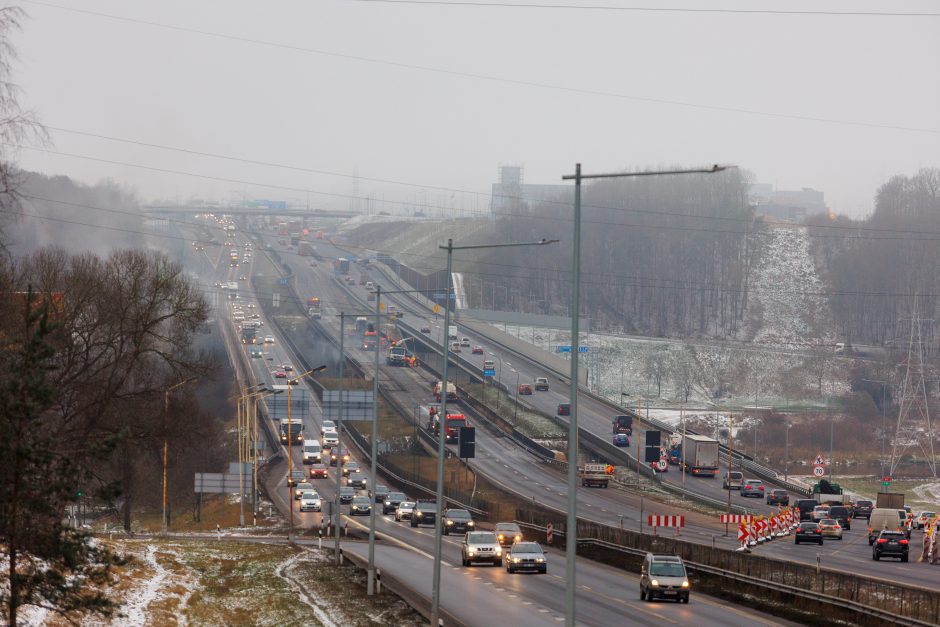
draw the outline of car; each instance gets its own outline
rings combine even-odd
[[[518,395],[533,395],[533,386],[530,384],[520,384],[518,388]]]
[[[282,364],[281,368],[286,372],[292,372],[294,369],[292,365],[288,363],[284,363],[286,364]]]
[[[911,531],[906,527],[906,512],[892,508],[874,508],[871,513],[868,523],[868,539],[869,545],[873,545],[877,538],[879,533],[884,530],[891,531],[897,531],[903,533],[909,539]]]
[[[740,495],[743,497],[749,497],[753,496],[759,498],[763,496],[765,488],[761,480],[755,480],[747,480],[740,486]]]
[[[824,504],[822,505],[817,505],[813,510],[811,515],[813,521],[817,522],[823,519],[830,517],[829,510],[831,506]]]
[[[422,524],[426,524],[435,525],[436,511],[437,505],[435,501],[431,500],[418,500],[413,510],[410,520],[411,527],[417,527]]]
[[[328,479],[328,469],[326,465],[322,463],[314,463],[310,468],[309,473],[311,479]]]
[[[358,463],[354,461],[346,461],[343,466],[342,471],[342,476],[348,476],[352,474],[352,473],[361,472],[361,470]],[[348,453],[347,456],[343,459],[348,459]]]
[[[543,377],[537,377],[534,382],[534,389],[537,391],[549,391],[549,383],[547,378]]]
[[[495,362],[492,360],[484,360],[483,365],[483,369],[486,370],[495,370],[496,366]]]
[[[919,513],[916,517],[914,522],[914,526],[918,529],[924,529],[929,521],[937,519],[937,512],[928,512],[924,511]]]
[[[321,442],[323,448],[331,448],[338,446],[339,441],[338,436],[335,432],[323,434]]]
[[[263,342],[263,343],[267,344],[271,344],[275,343],[275,339],[273,336],[269,335],[264,337]]]
[[[304,480],[297,483],[294,487],[294,499],[299,500],[304,492],[309,491],[314,491],[312,484],[308,483],[304,477]]]
[[[330,420],[323,420],[320,428],[321,432],[321,436],[328,431],[336,432],[336,425],[334,421]]]
[[[370,491],[370,496],[372,496],[376,503],[384,503],[386,497],[390,492],[389,487],[382,485],[375,485],[374,491]]]
[[[614,446],[621,447],[630,447],[630,440],[628,435],[624,433],[617,433],[612,435],[612,442]]]
[[[306,439],[303,441],[302,462],[305,465],[309,465],[314,463],[318,463],[322,461],[322,448],[319,441]]]
[[[306,480],[305,474],[303,470],[293,470],[287,479],[287,485],[292,488],[294,485]]]
[[[899,558],[901,562],[908,562],[909,558],[909,541],[903,532],[882,530],[873,544],[872,559],[877,561],[884,557],[895,557]]]
[[[461,548],[462,565],[468,567],[477,562],[486,562],[498,567],[502,562],[502,548],[495,533],[486,531],[469,531],[465,533]]]
[[[368,482],[366,475],[360,472],[352,472],[347,478],[346,485],[350,486],[356,489],[366,489]]]
[[[570,403],[562,403],[557,406],[556,415],[561,416],[566,416],[570,415]]]
[[[404,520],[410,520],[414,509],[417,504],[413,501],[409,501],[405,500],[405,501],[400,502],[395,510],[394,517],[396,521],[400,522]]]
[[[523,534],[518,524],[510,522],[497,522],[494,526],[494,531],[497,535],[497,539],[502,546],[509,546],[516,542],[523,541]]]
[[[247,281],[248,279],[248,277],[244,275],[243,275],[239,277],[239,280],[243,281]]]
[[[471,345],[470,339],[466,337],[463,337],[460,341],[459,343],[461,347],[470,347]]]
[[[731,489],[735,489],[740,490],[744,480],[743,473],[739,471],[730,471],[725,473],[723,480],[722,489],[728,490]]]
[[[640,580],[640,596],[641,600],[650,602],[658,598],[673,599],[677,602],[688,603],[691,585],[683,562],[680,557],[673,555],[660,555],[648,553],[641,567]]]
[[[340,503],[350,503],[356,495],[355,489],[349,486],[341,486],[339,493],[339,497]]]
[[[766,505],[778,505],[787,506],[789,503],[789,493],[784,489],[772,489],[767,493],[766,500]]]
[[[354,462],[350,462],[349,450],[338,447],[331,448],[330,461],[330,466],[337,466],[338,459],[344,467],[342,473],[344,477],[352,470],[358,469],[358,465]]]
[[[797,528],[795,533],[794,540],[794,544],[800,544],[804,542],[813,542],[823,546],[823,538],[818,522],[801,522]]]
[[[841,528],[847,531],[851,531],[851,511],[849,507],[837,505],[830,506],[829,517],[839,522]]]
[[[480,354],[480,355],[484,354],[484,350],[482,346],[478,345],[477,345],[472,348],[471,353],[472,354]]]
[[[400,504],[407,500],[407,496],[402,492],[393,492],[389,491],[385,496],[382,502],[382,511],[383,515],[395,512]]]
[[[469,511],[463,509],[453,508],[449,508],[443,513],[442,520],[442,528],[444,536],[453,533],[463,533],[474,529],[475,524]]]
[[[278,379],[286,379],[288,374],[284,371],[280,370],[274,372],[274,377]]]
[[[420,332],[424,334],[429,334],[432,332],[431,331],[430,327],[426,326],[424,326],[420,328]]]
[[[316,492],[307,492],[300,498],[300,511],[305,512],[309,511],[316,512],[320,512],[322,508],[321,500]]]
[[[508,573],[512,574],[518,571],[531,570],[544,574],[547,573],[547,557],[539,544],[535,542],[515,542],[509,550],[505,552],[505,559],[506,569]]]
[[[372,501],[369,497],[363,496],[356,496],[351,500],[350,511],[350,516],[363,515],[370,515],[372,508]]]
[[[870,518],[872,510],[874,509],[874,504],[872,500],[861,499],[854,502],[852,517],[855,518],[863,517],[867,519]]]
[[[818,522],[820,533],[824,538],[836,538],[842,541],[843,537],[843,531],[842,527],[838,521],[832,518],[827,518]]]
[[[460,353],[461,351],[461,345],[457,342],[452,342],[450,345],[450,351],[454,353]]]

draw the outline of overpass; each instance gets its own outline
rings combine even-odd
[[[329,210],[305,208],[273,208],[260,206],[256,207],[221,207],[177,205],[144,205],[142,214],[154,217],[174,215],[186,215],[210,213],[237,216],[276,216],[345,219],[360,215],[362,212]]]

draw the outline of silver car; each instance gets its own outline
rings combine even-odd
[[[476,562],[487,562],[494,566],[500,566],[502,562],[502,548],[495,533],[484,531],[470,531],[465,534],[462,544],[462,566],[470,566]]]
[[[410,520],[412,516],[416,503],[413,501],[402,501],[395,510],[395,520],[397,521]]]

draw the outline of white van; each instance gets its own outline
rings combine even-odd
[[[897,531],[904,531],[909,538],[911,532],[907,527],[906,518],[906,512],[893,508],[876,508],[872,510],[869,520],[868,531],[868,541],[869,545],[873,544],[878,535],[882,530]]]
[[[322,454],[322,448],[320,444],[317,440],[304,440],[303,447],[303,464],[307,465],[321,462]]]

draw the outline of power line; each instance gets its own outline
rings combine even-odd
[[[863,17],[940,17],[940,13],[930,12],[920,12],[910,13],[886,11],[846,11],[812,10],[758,9],[726,9],[637,6],[591,5],[504,2],[486,1],[441,0],[345,0],[346,2],[361,3],[441,6],[480,8],[558,9],[563,10],[671,13],[728,14],[763,15],[830,16]]]
[[[6,142],[0,142],[1,145],[73,158],[176,175],[299,193],[305,193],[346,199],[357,198],[351,195],[328,192],[307,188],[262,183],[240,179],[229,178],[132,163]],[[819,229],[832,230],[858,234],[867,233],[892,233],[900,235],[914,235],[918,237],[881,237],[869,236],[858,239],[872,240],[936,241],[938,237],[923,236],[940,236],[940,232],[934,231],[839,225],[809,225]],[[756,232],[749,228],[739,230],[670,225],[660,225],[598,220],[583,220],[582,224],[593,224],[628,228],[740,235]],[[636,209],[585,204],[585,208],[646,214],[700,220],[734,221],[746,226],[756,224],[754,219],[723,216],[706,216],[664,211]],[[466,210],[466,213],[483,216],[498,216],[517,219],[569,222],[568,217],[519,213]],[[806,233],[810,237],[828,239],[844,239],[846,235],[815,233]],[[411,204],[406,201],[375,199],[379,202],[405,207]],[[440,205],[427,205],[430,209],[450,209]],[[786,228],[805,228],[800,225],[781,225]],[[568,204],[557,201],[552,201],[563,206]]]
[[[30,4],[129,23],[242,43],[246,43],[291,51],[399,68],[528,87],[656,104],[772,118],[909,132],[940,134],[940,129],[914,127],[793,114],[719,105],[714,105],[612,92],[518,79],[402,62],[311,48],[169,24],[64,6],[38,0],[21,0]]]

